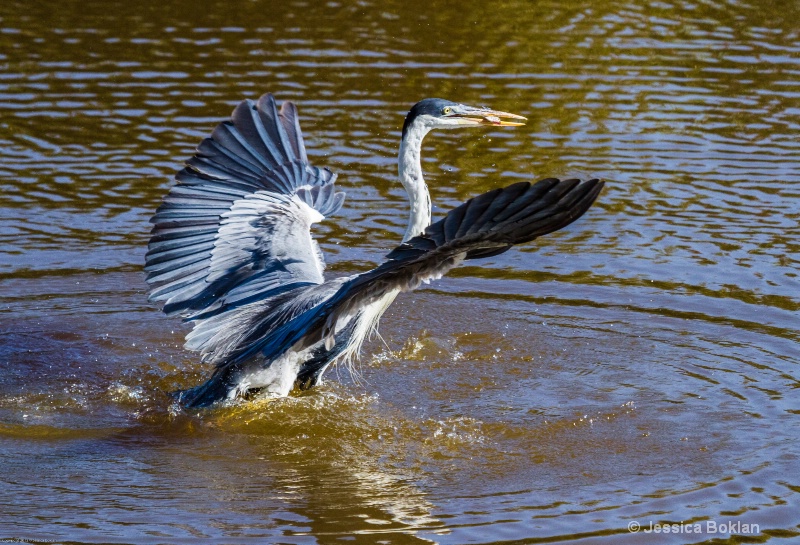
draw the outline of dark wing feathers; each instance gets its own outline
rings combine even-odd
[[[468,234],[471,227],[477,225],[481,222],[481,218],[486,215],[488,204],[494,202],[498,194],[502,192],[506,192],[511,193],[511,189],[515,186],[510,186],[504,189],[499,188],[480,195],[471,199],[459,207],[464,207],[465,211],[464,217],[462,221],[462,225],[456,233],[457,238]]]
[[[244,101],[235,108],[230,120],[222,123],[198,147],[196,153],[176,176],[177,181],[151,220],[154,225],[146,259],[147,280],[151,285],[151,300],[165,302],[164,312],[180,313],[189,318],[208,317],[234,304],[291,289],[299,283],[321,283],[323,264],[318,247],[309,234],[310,225],[342,207],[344,193],[334,191],[335,175],[329,171],[309,166],[295,105],[285,101],[279,111],[272,95],[266,94],[256,102]]]
[[[387,255],[387,261],[375,269],[343,281],[337,291],[314,307],[307,308],[287,322],[274,324],[273,330],[264,330],[262,337],[250,336],[248,342],[228,353],[225,365],[232,365],[260,350],[268,360],[281,354],[290,348],[297,350],[309,347],[332,336],[341,321],[353,315],[360,308],[395,290],[407,291],[430,279],[439,277],[466,258],[496,255],[516,244],[528,241],[561,228],[578,219],[591,206],[603,187],[603,181],[591,180],[583,183],[573,180],[546,179],[534,184],[525,182],[485,193],[452,210],[445,218],[429,226],[423,234],[400,245]]]
[[[284,102],[281,107],[281,114],[280,118],[282,122],[285,131],[288,136],[289,142],[295,145],[294,151],[297,157],[301,162],[308,163],[308,160],[299,123],[296,106],[290,102]]]
[[[466,233],[470,234],[476,232],[480,229],[486,229],[497,223],[500,215],[519,210],[526,203],[524,196],[530,189],[531,185],[526,182],[520,182],[508,187],[508,191],[503,191],[491,202],[486,205],[483,213],[477,221],[467,227]],[[549,186],[548,181],[540,182],[540,186]]]

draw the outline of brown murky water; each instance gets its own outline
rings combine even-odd
[[[474,543],[571,541],[596,544],[730,542],[800,536],[798,312],[800,308],[800,7],[794,2],[629,1],[625,2],[472,2],[436,5],[429,2],[127,2],[6,2],[0,4],[0,207],[0,539],[81,543]],[[404,112],[422,97],[434,96],[521,113],[531,120],[518,129],[432,134],[426,142],[425,165],[437,213],[489,188],[546,176],[602,177],[610,181],[598,204],[581,221],[543,241],[468,268],[396,302],[365,353],[355,380],[346,370],[331,371],[326,385],[304,395],[199,414],[178,412],[165,393],[197,383],[207,371],[181,344],[186,328],[147,302],[142,266],[151,215],[185,157],[239,100],[269,91],[298,103],[312,162],[335,169],[348,196],[346,209],[318,235],[334,274],[366,269],[402,237],[407,206],[396,176],[396,153]],[[644,533],[653,524],[682,524],[678,533]]]

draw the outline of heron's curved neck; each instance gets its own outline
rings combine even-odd
[[[399,156],[399,178],[408,194],[410,206],[409,220],[407,229],[403,238],[404,242],[422,233],[431,224],[431,202],[428,188],[423,178],[421,162],[421,147],[424,136],[432,129],[417,119],[408,126],[401,141]]]

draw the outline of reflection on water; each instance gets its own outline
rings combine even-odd
[[[239,3],[197,8],[189,3],[116,5],[90,1],[53,9],[16,1],[0,5],[0,182],[3,196],[0,228],[0,442],[4,471],[0,538],[55,539],[76,542],[253,541],[427,543],[583,540],[594,543],[643,543],[646,535],[627,532],[629,522],[734,521],[760,525],[758,540],[798,535],[797,387],[800,240],[798,222],[800,56],[797,5],[778,2],[578,2],[462,3],[455,9],[419,3]],[[197,383],[207,371],[181,345],[186,328],[148,305],[141,271],[151,215],[177,169],[203,136],[241,100],[268,91],[298,103],[312,162],[336,170],[349,197],[343,213],[318,233],[334,273],[368,268],[400,239],[406,215],[404,195],[394,179],[399,131],[408,106],[429,95],[521,113],[531,121],[518,129],[433,134],[425,143],[425,167],[437,213],[492,187],[545,176],[602,177],[610,181],[598,204],[578,224],[532,246],[456,271],[451,278],[397,301],[365,354],[355,379],[342,369],[314,392],[202,414],[183,414],[165,393]],[[663,543],[687,543],[729,535],[660,535]]]

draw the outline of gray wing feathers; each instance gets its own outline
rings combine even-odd
[[[317,245],[310,235],[310,225],[335,212],[343,205],[344,193],[334,191],[335,176],[329,170],[309,166],[295,106],[285,101],[279,111],[272,95],[266,94],[256,102],[244,100],[234,111],[230,121],[222,122],[199,146],[196,153],[176,176],[178,184],[172,188],[151,220],[154,225],[146,259],[147,279],[151,286],[150,300],[165,302],[164,311],[169,314],[180,313],[187,317],[209,317],[229,305],[291,289],[295,284],[321,283],[324,265]]]
[[[340,192],[334,192],[333,184],[324,186],[306,187],[298,189],[297,196],[306,204],[310,207],[318,211],[321,215],[326,216],[333,214],[340,209],[344,201],[344,193]]]

